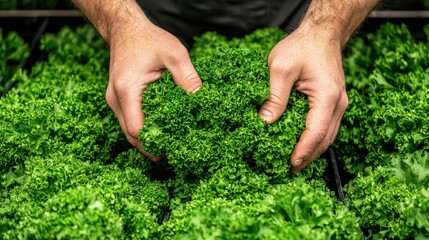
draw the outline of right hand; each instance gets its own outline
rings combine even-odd
[[[188,92],[195,92],[203,85],[195,69],[192,64],[188,53],[186,49],[176,37],[151,23],[142,12],[142,19],[134,19],[123,26],[110,33],[108,40],[110,47],[110,60],[109,83],[107,88],[106,97],[107,103],[117,116],[121,127],[129,142],[153,161],[157,161],[161,159],[154,156],[144,150],[141,145],[138,138],[139,132],[143,125],[144,121],[144,114],[142,111],[143,93],[148,85],[161,77],[162,73],[166,69],[170,71],[176,84]]]

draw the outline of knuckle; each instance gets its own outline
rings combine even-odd
[[[110,85],[109,85],[106,91],[105,99],[108,106],[112,109],[114,109],[115,108],[117,104],[116,100],[116,96],[112,89]]]
[[[190,92],[194,92],[194,91],[202,86],[202,83],[198,75],[195,71],[188,71],[183,74],[185,75],[173,75],[174,80],[176,84],[177,85],[181,87],[189,93]]]
[[[314,140],[319,143],[323,142],[325,139],[328,133],[328,130],[323,128],[324,129],[319,129],[314,131]]]
[[[128,141],[131,143],[130,139],[128,139],[129,136],[135,143],[137,141],[138,143],[138,136],[140,132],[140,127],[132,124],[127,124],[126,128],[127,134],[126,133],[127,137]]]
[[[285,106],[286,100],[286,96],[285,96],[278,91],[272,88],[270,96],[270,100],[274,105],[279,107],[283,107],[284,104]]]
[[[134,147],[136,147],[138,145],[138,141],[134,138],[127,134],[125,134],[126,136],[127,141]]]
[[[171,61],[177,64],[180,64],[185,62],[188,61],[189,57],[189,55],[185,47],[183,46],[179,46],[175,51],[170,53],[170,57]]]
[[[112,91],[116,98],[119,104],[120,105],[129,100],[135,98],[135,96],[143,92],[147,85],[139,83],[136,79],[137,78],[128,77],[130,78],[125,77],[121,77],[116,79],[112,81]]]
[[[269,65],[270,72],[276,74],[281,74],[285,72],[287,72],[287,68],[288,68],[287,64],[286,64],[282,61],[280,59],[276,58],[277,59],[272,60]]]
[[[198,87],[201,86],[200,78],[199,78],[198,74],[194,71],[193,71],[184,76],[184,77],[181,84],[185,84],[189,87],[193,89]]]
[[[348,96],[345,94],[344,94],[340,101],[339,106],[339,107],[341,111],[345,111],[348,108],[349,102]]]
[[[333,100],[331,101],[339,102],[340,99],[343,92],[340,87],[332,87],[330,91],[327,91],[327,98]]]
[[[129,89],[129,82],[126,78],[120,77],[122,78],[117,78],[113,80],[112,79],[113,84],[113,88],[114,90],[117,94],[119,96],[126,94],[128,89]]]
[[[334,142],[336,138],[338,131],[336,130],[334,134],[333,132],[333,134],[329,140],[328,146],[332,145]]]
[[[319,156],[325,152],[329,147],[331,145],[330,141],[324,141],[319,147],[317,153],[318,157]]]

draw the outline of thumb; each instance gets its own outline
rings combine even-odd
[[[263,103],[259,112],[260,117],[268,124],[275,122],[282,115],[286,108],[291,90],[295,80],[286,78],[284,74],[280,74],[277,72],[270,69],[270,95],[268,99]]]
[[[167,69],[172,73],[173,79],[176,85],[180,86],[189,93],[191,92],[195,92],[202,86],[202,82],[195,69],[191,61],[187,51],[183,46],[183,50],[177,51],[174,55],[166,65]]]

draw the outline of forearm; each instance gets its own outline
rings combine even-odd
[[[309,7],[309,8],[299,27],[308,31],[316,31],[324,37],[326,37],[331,41],[337,42],[342,46],[344,46],[350,37],[367,16],[372,9],[377,5],[380,0],[354,0],[350,1],[338,0],[313,0]]]
[[[119,35],[123,31],[131,30],[130,29],[134,23],[148,23],[149,21],[142,10],[134,0],[71,0],[84,14],[97,29],[103,38],[110,44],[110,42],[112,35]]]

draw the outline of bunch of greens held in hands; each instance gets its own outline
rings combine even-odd
[[[283,178],[287,176],[290,170],[290,155],[294,146],[305,127],[305,116],[308,110],[308,101],[304,95],[293,90],[288,104],[288,108],[279,121],[268,126],[258,115],[259,108],[269,95],[269,84],[268,67],[266,61],[268,52],[253,50],[249,48],[241,48],[232,41],[223,40],[215,42],[222,48],[209,48],[213,52],[207,53],[196,45],[194,56],[196,60],[194,64],[203,82],[203,86],[195,93],[188,94],[182,89],[174,85],[170,74],[164,74],[162,79],[149,85],[144,94],[143,110],[146,116],[144,126],[141,131],[140,136],[143,148],[154,155],[166,157],[169,163],[175,167],[177,173],[181,175],[193,174],[199,176],[216,171],[224,166],[246,163],[258,170],[276,178]],[[270,39],[284,35],[272,30],[276,35]],[[205,39],[203,36],[198,42],[203,43]],[[206,39],[214,36],[207,33]]]

